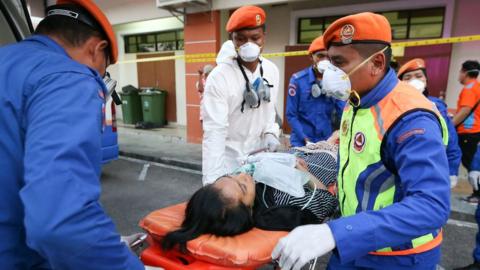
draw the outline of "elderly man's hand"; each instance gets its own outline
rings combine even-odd
[[[272,253],[272,259],[277,260],[282,270],[299,270],[312,259],[322,256],[334,249],[336,245],[331,230],[327,224],[322,224],[318,225],[307,225],[298,227],[291,232],[285,237],[281,239],[275,248]]]

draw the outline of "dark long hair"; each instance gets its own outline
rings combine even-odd
[[[196,238],[203,234],[211,234],[219,236],[231,236],[240,234],[249,230],[253,227],[254,223],[251,209],[240,201],[235,201],[222,196],[221,191],[213,185],[210,184],[203,187],[194,193],[188,202],[185,213],[185,219],[182,224],[180,229],[168,233],[164,238],[162,242],[162,248],[166,250],[172,249],[178,245],[182,252],[186,252],[186,243],[191,240]]]

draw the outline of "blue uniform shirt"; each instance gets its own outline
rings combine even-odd
[[[332,116],[335,112],[338,120],[340,120],[345,103],[344,102],[324,95],[314,98],[311,93],[312,86],[316,81],[316,77],[311,66],[294,74],[291,78],[288,88],[288,92],[286,110],[286,117],[292,129],[290,140],[292,146],[305,146],[304,138],[308,138],[311,142],[316,142],[327,139],[332,133]]]
[[[448,128],[449,133],[449,137],[447,149],[447,155],[449,166],[449,174],[452,176],[457,176],[461,160],[461,154],[462,156],[461,150],[458,144],[458,136],[455,128],[452,121],[448,115],[447,106],[442,100],[436,97],[430,96],[427,98],[434,103],[444,119]]]
[[[383,160],[388,168],[395,168],[397,176],[395,180],[396,186],[393,204],[378,211],[363,211],[351,216],[334,220],[328,223],[335,238],[337,247],[334,254],[342,263],[377,269],[420,269],[427,269],[432,268],[440,261],[440,247],[436,248],[427,252],[408,256],[382,256],[368,255],[368,253],[382,248],[399,246],[409,242],[415,238],[432,232],[442,227],[448,219],[450,208],[450,187],[448,163],[445,148],[443,143],[441,126],[437,118],[433,114],[422,111],[416,111],[401,118],[391,130],[382,149]],[[379,84],[360,100],[362,108],[368,108],[377,103],[397,85],[398,80],[394,72],[390,70]],[[412,130],[423,130],[425,133],[411,133]]]
[[[3,269],[144,269],[143,265],[120,241],[114,225],[99,203],[100,185],[102,110],[106,88],[97,72],[70,59],[62,47],[46,36],[37,35],[18,43],[0,48],[0,187],[0,263]]]

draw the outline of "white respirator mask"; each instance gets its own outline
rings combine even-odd
[[[328,95],[340,100],[347,101],[353,92],[357,97],[359,101],[360,100],[357,92],[351,89],[351,82],[349,77],[361,67],[369,61],[376,55],[379,53],[382,53],[389,47],[387,46],[378,52],[373,54],[358,65],[354,68],[347,74],[341,69],[337,67],[330,63],[323,73],[323,87],[327,94]]]
[[[323,60],[319,61],[316,65],[316,68],[319,73],[323,74],[326,69],[327,69],[330,64],[330,61],[328,60]]]
[[[417,90],[422,93],[424,92],[426,85],[424,82],[418,79],[413,79],[409,81],[408,80],[408,84],[412,86]]]
[[[252,62],[259,58],[260,53],[261,49],[257,44],[251,42],[247,42],[238,48],[238,54],[243,61],[248,62]]]

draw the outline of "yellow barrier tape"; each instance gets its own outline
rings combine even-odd
[[[431,39],[425,40],[412,41],[400,42],[392,43],[392,47],[412,47],[416,46],[435,45],[453,43],[459,43],[475,41],[480,41],[480,35],[473,35],[471,36],[454,37],[448,38]]]
[[[200,53],[198,54],[179,55],[173,56],[169,56],[146,58],[128,60],[118,61],[117,64],[139,63],[144,62],[169,61],[168,60],[186,59],[184,60],[188,63],[215,62],[216,53]],[[465,42],[480,41],[480,35],[473,35],[467,36],[433,39],[399,42],[392,43],[392,47],[408,47],[421,46],[432,45],[461,43]],[[301,56],[308,55],[308,51],[291,51],[293,52],[288,52],[266,53],[262,54],[263,57],[268,58],[282,57]]]

